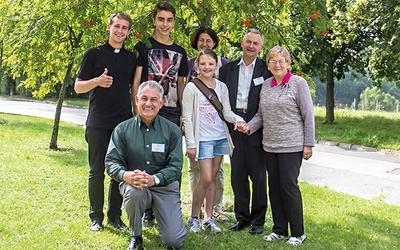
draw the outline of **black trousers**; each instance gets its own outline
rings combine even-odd
[[[264,159],[264,152],[261,146],[251,146],[247,141],[248,139],[248,135],[235,131],[233,135],[233,139],[235,147],[231,160],[231,183],[234,194],[234,209],[236,220],[241,221],[255,225],[263,226],[265,221],[265,216],[267,208],[266,177],[266,167]]]
[[[88,144],[88,156],[90,171],[89,169],[88,187],[90,206],[90,210],[89,215],[92,221],[95,220],[103,221],[104,217],[103,209],[104,203],[104,194],[105,162],[104,162],[108,147],[112,131],[107,129],[98,129],[86,127],[85,138]],[[108,205],[107,216],[110,220],[114,220],[120,217],[122,213],[121,209],[122,203],[122,197],[119,191],[119,183],[111,178],[108,195]]]
[[[288,224],[290,226],[291,237],[299,237],[304,234],[303,213],[302,198],[298,183],[298,177],[300,173],[300,169],[302,162],[303,152],[285,153],[270,153],[266,152],[265,157],[267,164],[268,175],[269,195],[271,206],[273,221],[274,225],[273,226],[272,231],[278,234],[288,236]]]

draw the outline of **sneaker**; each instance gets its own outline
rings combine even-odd
[[[152,210],[148,210],[150,211],[146,211],[143,216],[142,221],[142,227],[150,227],[154,226],[155,222],[155,218],[154,214]]]
[[[299,237],[290,237],[288,241],[286,242],[289,244],[294,246],[298,246],[302,244],[303,244],[303,243],[306,239],[306,235],[303,235]]]
[[[188,227],[189,231],[196,233],[200,232],[201,230],[200,224],[200,220],[199,219],[194,217],[190,217],[188,220]]]
[[[283,235],[275,234],[277,233],[272,232],[271,234],[263,236],[263,240],[268,241],[266,242],[271,242],[279,240],[284,240],[286,237]]]
[[[217,222],[216,222],[212,219],[210,218],[203,223],[203,228],[206,229],[210,230],[213,233],[222,233],[222,232],[221,228],[218,227]]]

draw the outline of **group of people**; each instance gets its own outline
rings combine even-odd
[[[217,233],[223,232],[217,222],[230,220],[222,211],[224,182],[223,155],[230,155],[231,167],[231,183],[234,194],[235,223],[229,227],[231,231],[240,231],[248,227],[251,234],[263,234],[267,204],[267,171],[269,196],[273,220],[272,232],[262,238],[267,241],[286,239],[291,245],[301,245],[305,239],[301,193],[297,182],[302,161],[311,157],[314,144],[314,117],[311,97],[306,80],[290,72],[291,61],[289,52],[278,45],[269,51],[265,61],[257,57],[263,49],[264,37],[257,29],[248,29],[241,42],[242,58],[231,62],[212,51],[218,46],[218,36],[211,28],[200,27],[191,37],[190,46],[200,52],[197,57],[188,59],[185,50],[171,39],[170,35],[175,23],[175,8],[166,2],[159,2],[153,10],[154,33],[147,43],[139,42],[135,47],[138,56],[124,48],[124,41],[131,31],[132,21],[127,13],[117,12],[110,15],[107,26],[109,37],[105,44],[88,50],[85,54],[75,84],[75,92],[80,93],[89,93],[89,111],[86,123],[85,138],[88,144],[89,177],[88,184],[90,207],[91,231],[100,231],[103,227],[104,185],[105,171],[111,178],[108,197],[107,219],[109,225],[119,230],[129,229],[121,219],[121,206],[124,206],[132,232],[128,249],[143,249],[142,227],[156,220],[161,240],[167,247],[176,248],[182,247],[187,230],[198,234],[202,229]],[[184,155],[188,156],[190,189],[192,194],[192,208],[186,227],[182,216],[180,195],[181,177]],[[185,139],[186,151],[182,149],[182,133]]]

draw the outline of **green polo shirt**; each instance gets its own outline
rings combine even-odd
[[[162,117],[157,115],[153,122],[148,126],[142,121],[138,115],[121,123],[115,128],[112,134],[105,160],[105,165],[107,173],[114,179],[120,182],[123,181],[123,174],[127,171],[132,171],[138,169],[157,176],[160,180],[160,185],[167,185],[180,178],[183,163],[182,140],[181,130],[173,123]]]

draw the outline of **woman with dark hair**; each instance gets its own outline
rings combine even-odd
[[[212,29],[201,26],[191,35],[190,40],[190,46],[195,49],[199,51],[203,50],[207,48],[213,50],[217,47],[219,43],[219,39],[216,32]],[[189,69],[187,78],[186,82],[189,82],[193,77],[197,77],[199,73],[195,62],[196,58],[189,58],[188,61],[188,69]],[[226,58],[218,56],[218,66],[215,73],[215,77],[218,78],[219,68],[229,62]]]
[[[206,49],[214,50],[219,45],[219,40],[216,32],[212,29],[201,26],[191,35],[190,40],[190,46],[195,49],[199,51]],[[217,182],[215,198],[214,203],[214,216],[218,221],[223,222],[228,221],[228,219],[222,212],[222,206],[224,183],[223,166],[223,162],[217,176]],[[194,189],[199,179],[199,167],[198,162],[194,160],[189,160],[189,177],[191,192],[193,194]],[[187,82],[189,82],[195,77],[199,76],[199,71],[196,62],[196,58],[189,58],[188,61],[188,71]],[[218,79],[219,68],[229,62],[227,59],[219,56],[217,56],[217,66],[214,77]]]

